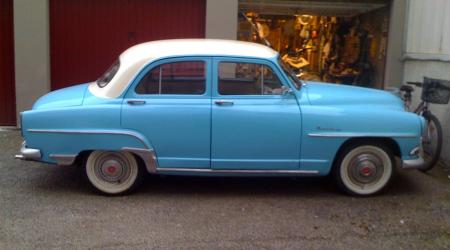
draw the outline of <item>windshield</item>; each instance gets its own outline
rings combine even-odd
[[[302,83],[300,79],[298,78],[290,67],[290,66],[285,63],[280,57],[278,60],[284,72],[289,78],[291,81],[295,86],[298,91],[301,87]]]
[[[120,66],[120,62],[118,59],[96,82],[99,87],[102,88],[104,87],[111,81],[118,71]]]

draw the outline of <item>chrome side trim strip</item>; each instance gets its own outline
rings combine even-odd
[[[183,172],[200,173],[223,174],[297,174],[312,175],[316,175],[320,173],[319,171],[313,170],[233,170],[211,169],[202,169],[180,168],[157,168],[158,173],[159,172]]]
[[[308,136],[311,137],[316,137],[337,138],[341,138],[362,137],[384,137],[405,138],[418,138],[419,136],[420,135],[410,134],[396,134],[398,133],[390,134],[372,134],[366,133],[368,134],[360,133],[309,133]]]
[[[125,131],[103,130],[77,130],[55,129],[27,129],[28,132],[37,133],[53,133],[74,134],[98,134],[119,135],[126,135],[134,137],[140,141],[146,148],[150,148],[149,147],[146,142],[144,137],[138,133],[137,132],[129,131]]]
[[[72,165],[74,163],[77,156],[78,155],[73,155],[55,154],[50,154],[49,157],[53,159],[57,162],[57,165],[66,166]]]
[[[150,173],[156,173],[157,171],[157,159],[155,153],[153,149],[149,149],[133,148],[125,147],[121,149],[124,151],[133,153],[139,156],[143,160],[147,170]]]

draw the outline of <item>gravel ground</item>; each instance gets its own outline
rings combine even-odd
[[[143,186],[133,195],[121,197],[104,197],[93,192],[80,169],[74,166],[61,167],[31,162],[23,162],[12,159],[22,143],[18,131],[0,131],[0,249],[94,248],[117,249],[133,248],[242,249],[283,249],[298,248],[348,249],[450,249],[450,173],[442,166],[437,167],[429,175],[415,171],[399,171],[392,184],[383,194],[369,198],[352,198],[339,192],[330,178],[234,178],[162,177],[148,176]]]

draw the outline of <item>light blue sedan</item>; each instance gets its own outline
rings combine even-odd
[[[62,165],[83,164],[90,183],[100,192],[111,195],[125,194],[137,187],[146,171],[152,174],[247,176],[322,176],[332,174],[341,188],[353,195],[365,196],[377,193],[387,185],[391,178],[396,165],[411,169],[418,168],[424,163],[421,154],[421,136],[426,124],[421,117],[405,111],[402,101],[394,95],[384,91],[340,85],[300,81],[280,59],[278,53],[265,46],[245,42],[218,40],[186,40],[182,39],[150,42],[134,46],[124,52],[107,72],[95,82],[54,91],[40,98],[30,111],[21,112],[21,125],[24,141],[21,151],[17,158]]]

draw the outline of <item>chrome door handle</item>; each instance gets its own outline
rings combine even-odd
[[[146,102],[143,100],[129,100],[126,102],[130,105],[144,105]]]
[[[234,104],[234,102],[233,101],[223,100],[216,100],[215,103],[216,105],[223,106],[230,106]]]

